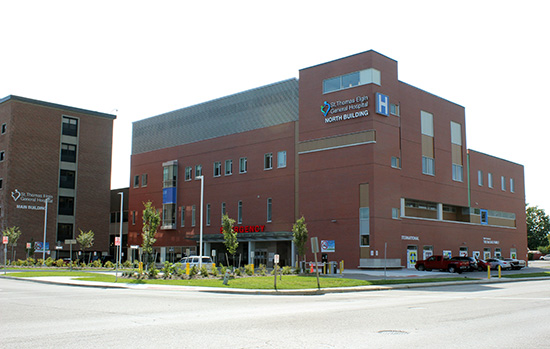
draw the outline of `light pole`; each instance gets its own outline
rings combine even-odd
[[[115,275],[115,282],[117,282],[118,274],[118,265],[119,265],[121,261],[122,245],[123,222],[123,192],[118,192],[119,195],[121,195],[120,202],[120,225],[119,234],[120,232],[119,241],[119,247],[115,247],[117,248],[118,256]]]
[[[200,212],[200,226],[199,251],[199,271],[202,267],[203,243],[203,210],[204,188],[204,177],[202,174],[201,176],[197,176],[196,178],[201,180],[201,191]]]
[[[45,201],[45,207],[44,224],[43,247],[42,245],[43,250],[43,266],[45,263],[45,258],[46,244],[46,240],[47,222],[48,202],[48,198],[46,198]]]

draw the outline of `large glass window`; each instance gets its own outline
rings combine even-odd
[[[213,171],[213,175],[214,177],[218,177],[221,176],[221,162],[214,162]]]
[[[76,137],[78,133],[78,119],[63,116],[62,129],[62,134],[65,135],[72,136]]]
[[[232,160],[225,160],[225,175],[227,176],[232,174]]]
[[[360,226],[360,245],[363,246],[369,246],[370,244],[370,238],[369,215],[369,207],[361,207],[360,210],[359,214]]]
[[[451,142],[454,144],[458,145],[462,145],[462,139],[461,124],[457,123],[451,121]]]
[[[57,236],[57,241],[61,241],[63,242],[68,239],[73,239],[73,224],[65,223],[58,223]]]
[[[238,218],[237,222],[238,224],[242,224],[243,220],[243,205],[242,201],[239,201],[238,204]]]
[[[60,172],[60,182],[59,184],[60,188],[75,189],[75,171],[61,169]]]
[[[272,163],[273,153],[266,153],[264,156],[264,170],[267,170],[272,169]]]
[[[58,214],[61,215],[68,215],[73,216],[74,214],[74,198],[72,197],[60,196],[59,199],[58,210]]]
[[[163,166],[163,188],[176,187],[177,181],[177,163],[173,162],[171,162],[168,164]]]
[[[64,143],[62,143],[61,148],[61,161],[76,163],[76,145]]]
[[[381,76],[380,71],[372,68],[368,69],[362,70],[327,79],[323,81],[323,93],[328,93],[357,86],[373,83],[379,85],[381,84]]]
[[[434,137],[433,118],[433,114],[423,111],[421,111],[421,130],[423,135]]]
[[[286,151],[279,151],[277,154],[277,156],[278,168],[282,168],[286,167],[287,159],[286,154],[287,156]]]
[[[424,174],[431,175],[435,175],[435,172],[434,159],[429,157],[423,156],[422,159],[422,173]]]
[[[245,157],[241,157],[239,161],[239,172],[242,173],[246,173],[247,171],[247,158]]]
[[[162,227],[165,229],[175,229],[176,227],[176,204],[170,203],[172,204],[163,204],[163,214],[162,219],[163,217]]]
[[[267,222],[271,222],[272,220],[272,198],[268,198],[267,201]]]

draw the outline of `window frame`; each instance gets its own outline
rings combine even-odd
[[[213,177],[220,177],[221,175],[221,161],[215,161],[213,164]]]
[[[267,211],[266,220],[268,223],[272,222],[272,198],[267,198]]]
[[[238,202],[238,215],[237,224],[242,224],[243,220],[243,203],[240,199]]]
[[[193,177],[193,167],[191,166],[186,166],[185,171],[185,181],[191,181]]]
[[[422,156],[422,173],[426,175],[436,176],[435,175],[435,159],[430,157],[424,156]]]
[[[273,153],[265,153],[264,156],[264,170],[269,170],[273,169]]]
[[[285,151],[279,151],[277,154],[277,168],[286,168],[287,166],[287,152]]]
[[[226,161],[225,159],[224,174],[226,176],[232,175],[232,159],[227,159]]]
[[[241,157],[239,160],[239,172],[240,174],[248,172],[247,171],[247,157]]]

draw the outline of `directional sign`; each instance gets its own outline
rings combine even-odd
[[[317,253],[319,252],[319,248],[318,239],[317,237],[312,237],[311,240],[312,249],[312,253]]]
[[[64,241],[65,243],[66,244],[72,245],[77,243],[76,239],[67,239]]]

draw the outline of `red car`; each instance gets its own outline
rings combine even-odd
[[[477,270],[480,271],[487,271],[487,268],[490,267],[490,264],[486,261],[482,259],[477,259]]]

